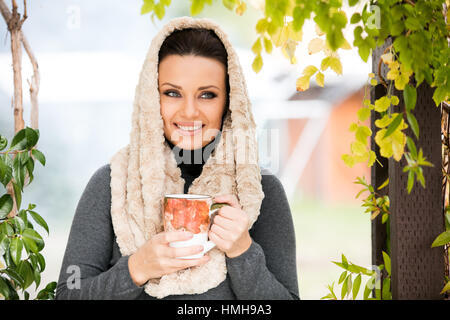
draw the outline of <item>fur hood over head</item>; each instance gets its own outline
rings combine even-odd
[[[180,17],[172,20],[162,28],[152,41],[141,71],[133,105],[132,124],[129,144],[114,155],[110,161],[111,171],[111,217],[116,239],[122,255],[131,255],[155,234],[163,231],[162,209],[164,194],[183,193],[185,182],[177,165],[174,154],[165,140],[160,107],[160,98],[158,88],[158,53],[163,42],[174,30],[189,28],[203,28],[213,30],[225,46],[228,57],[228,71],[230,89],[229,106],[223,121],[222,131],[211,155],[205,163],[201,174],[189,188],[188,193],[216,196],[222,194],[236,194],[243,211],[249,216],[249,230],[257,218],[264,195],[262,190],[256,138],[256,127],[251,110],[251,106],[243,73],[236,53],[226,35],[217,24],[208,19],[197,19],[189,17]],[[204,265],[187,269],[158,278],[149,280],[145,285],[145,292],[153,297],[162,298],[170,295],[191,294],[199,294],[217,286],[226,278],[225,254],[216,247],[209,252],[210,260]]]

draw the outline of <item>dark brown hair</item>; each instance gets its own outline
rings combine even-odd
[[[198,28],[188,28],[180,30],[176,30],[169,35],[164,41],[159,51],[159,63],[168,55],[192,55],[216,59],[225,66],[226,76],[225,80],[226,88],[226,108],[228,108],[229,102],[229,92],[230,92],[228,71],[228,56],[225,48],[222,42],[213,30]]]

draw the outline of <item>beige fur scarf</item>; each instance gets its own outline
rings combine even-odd
[[[161,114],[158,87],[158,53],[165,38],[176,29],[193,28],[201,28],[212,29],[222,41],[228,53],[228,70],[230,85],[230,105],[224,120],[222,134],[216,146],[204,166],[201,174],[190,186],[188,193],[208,194],[214,196],[221,194],[236,194],[243,210],[249,217],[249,230],[257,218],[264,195],[262,189],[256,139],[255,125],[244,77],[238,58],[227,37],[217,24],[208,19],[196,19],[189,17],[182,17],[171,20],[153,39],[141,72],[135,95],[130,143],[114,155],[110,161],[111,171],[111,190],[112,200],[111,209],[112,223],[119,247],[122,255],[131,255],[141,246],[154,235],[163,231],[162,212],[162,200],[166,193],[183,193],[185,182],[177,165],[174,154],[165,141]],[[170,295],[191,294],[199,294],[219,285],[226,277],[225,254],[216,247],[209,252],[210,260],[204,265],[184,270],[151,280],[145,286],[145,292],[153,297],[162,298]]]

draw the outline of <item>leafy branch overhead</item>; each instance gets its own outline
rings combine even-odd
[[[425,189],[424,167],[435,166],[425,158],[422,148],[415,146],[420,136],[419,122],[414,115],[417,98],[417,88],[424,83],[433,89],[433,108],[449,102],[450,90],[449,4],[449,0],[379,0],[375,2],[352,0],[313,1],[308,0],[255,0],[247,2],[259,10],[261,15],[255,26],[257,37],[250,47],[254,55],[252,67],[257,74],[264,66],[264,54],[270,54],[278,48],[293,66],[302,61],[295,56],[299,46],[305,47],[310,55],[321,54],[320,64],[302,66],[295,84],[296,90],[301,92],[309,89],[312,78],[322,88],[325,84],[325,76],[328,69],[339,75],[345,73],[340,57],[341,50],[356,49],[362,61],[367,62],[374,49],[390,43],[379,60],[373,62],[379,69],[368,75],[362,106],[357,112],[357,120],[348,127],[356,139],[350,143],[350,152],[342,155],[342,159],[349,168],[358,163],[365,163],[370,167],[377,163],[381,164],[369,142],[373,138],[380,151],[380,156],[394,161],[407,160],[403,172],[409,176],[405,187],[409,194],[417,181]],[[366,190],[371,193],[364,203],[373,218],[381,215],[384,224],[389,217],[389,198],[377,195],[361,178],[358,183],[367,185]],[[190,0],[191,15],[195,16],[201,13],[205,6],[220,2],[227,9],[241,16],[247,7],[246,2],[241,0]],[[171,1],[143,0],[141,13],[162,19]],[[350,287],[360,283],[361,279],[348,274],[341,276],[344,296],[351,291]],[[315,24],[315,35],[307,44],[303,40],[303,31],[307,21]],[[386,94],[371,101],[369,97],[369,89],[376,86],[384,86]],[[391,297],[388,290],[390,278],[385,278],[378,298],[386,299]],[[432,246],[447,244],[449,237],[447,231],[437,237]],[[371,115],[376,115],[375,131],[366,124]],[[353,42],[349,43],[345,35],[353,32]],[[336,298],[331,285],[328,298]],[[448,282],[443,291],[450,291],[450,286]],[[383,66],[387,71],[385,75],[381,72]],[[387,179],[383,187],[390,183]]]

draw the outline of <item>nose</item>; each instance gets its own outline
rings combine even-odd
[[[184,106],[183,107],[183,113],[182,111],[183,116],[187,119],[197,119],[195,118],[199,115],[199,111],[196,104],[195,99],[194,97],[188,97],[185,102]]]

